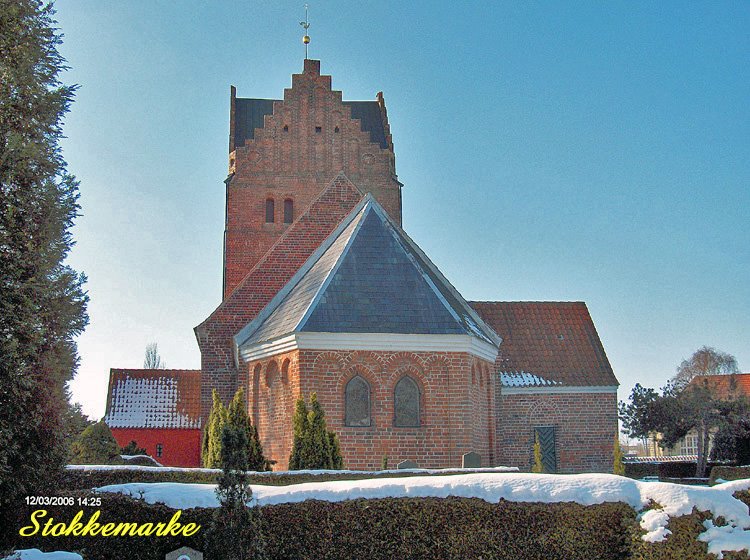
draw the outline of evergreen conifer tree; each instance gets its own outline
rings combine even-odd
[[[227,421],[228,413],[221,400],[215,388],[212,393],[212,407],[204,434],[203,445],[203,453],[202,460],[204,468],[221,468],[222,430]]]
[[[544,473],[544,468],[542,458],[541,444],[539,438],[538,433],[535,437],[535,441],[533,449],[533,453],[534,463],[532,467],[532,473]]]
[[[228,413],[227,422],[232,425],[245,430],[248,442],[247,446],[248,464],[249,470],[258,471],[266,471],[270,470],[270,462],[265,458],[257,429],[251,422],[246,410],[245,390],[241,388],[236,392],[228,409]]]
[[[221,463],[222,473],[219,477],[216,492],[221,505],[216,510],[206,536],[206,547],[207,557],[218,560],[259,560],[266,557],[259,509],[247,507],[253,495],[248,480],[247,470],[249,466],[247,452],[249,444],[247,427],[228,421],[222,426],[221,439]]]
[[[103,420],[87,427],[76,440],[72,446],[72,455],[71,462],[74,464],[117,464],[122,462],[120,455],[121,449],[112,434],[110,429]]]
[[[62,38],[55,26],[53,7],[34,0],[0,0],[0,400],[0,523],[16,524],[9,518],[18,513],[21,496],[51,492],[69,452],[64,417],[69,407],[66,383],[72,379],[78,364],[75,338],[87,325],[85,277],[63,263],[73,243],[70,230],[79,209],[77,180],[69,174],[59,146],[63,118],[74,96],[75,86],[63,86],[58,77],[66,63],[57,50]]]
[[[303,397],[300,396],[297,400],[295,406],[295,412],[293,418],[293,443],[289,463],[289,470],[300,470],[306,468],[306,459],[307,447],[306,440],[308,436],[308,409]]]
[[[327,430],[324,411],[317,398],[317,393],[312,393],[310,399],[310,406],[309,410],[302,396],[297,400],[293,419],[294,431],[294,438],[289,463],[289,470],[314,469],[343,469],[343,458],[341,454],[339,440],[335,433]]]

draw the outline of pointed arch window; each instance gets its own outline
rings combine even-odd
[[[284,199],[284,213],[283,220],[285,224],[290,224],[293,222],[294,214],[293,201],[290,199]]]
[[[273,198],[267,198],[265,208],[265,219],[266,223],[274,223],[275,203]]]
[[[370,387],[366,380],[359,376],[354,376],[347,384],[345,388],[345,426],[366,427],[371,425]]]
[[[404,376],[397,383],[394,390],[394,426],[399,427],[420,427],[420,393],[419,388],[415,380],[408,376]]]

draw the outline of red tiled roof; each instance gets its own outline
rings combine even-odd
[[[742,373],[738,374],[707,375],[697,376],[691,380],[691,384],[695,384],[703,382],[713,386],[719,397],[724,398],[731,396],[740,396],[738,395],[750,396],[750,373]]]
[[[201,370],[133,369],[111,369],[105,421],[111,428],[190,428],[197,429],[201,427],[200,408]]]
[[[505,386],[614,386],[618,384],[585,303],[581,302],[469,302],[482,319],[492,327],[503,340],[495,364]]]

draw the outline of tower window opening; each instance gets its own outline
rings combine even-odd
[[[339,133],[340,131],[340,130],[338,126],[337,125],[334,129],[335,134],[336,133]]]
[[[270,198],[266,199],[265,216],[265,223],[274,223],[274,218],[275,208],[274,199]]]
[[[285,224],[290,224],[293,222],[294,216],[293,201],[290,199],[284,199],[284,213],[283,220]]]
[[[288,132],[289,130],[289,129],[288,125],[284,125],[283,128],[283,132]]]
[[[318,134],[322,133],[322,127],[318,126],[315,127],[315,132]]]

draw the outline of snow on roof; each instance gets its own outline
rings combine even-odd
[[[125,370],[111,369],[109,391],[105,421],[110,428],[172,428],[197,429],[201,428],[200,407],[200,370]]]
[[[500,377],[501,385],[507,387],[547,386],[562,385],[562,383],[558,381],[550,380],[528,372],[519,371],[517,372],[500,372]]]
[[[750,550],[750,516],[747,506],[731,494],[742,485],[736,483],[704,487],[655,482],[640,482],[629,478],[606,474],[552,475],[521,473],[492,473],[437,477],[377,478],[349,481],[334,481],[278,486],[252,485],[253,502],[261,506],[285,503],[294,503],[312,499],[334,502],[364,498],[435,497],[443,498],[450,496],[482,499],[493,504],[502,499],[517,502],[572,502],[589,505],[611,502],[623,502],[640,511],[653,500],[663,509],[651,509],[640,515],[641,526],[646,532],[642,539],[652,542],[662,541],[671,533],[666,527],[670,518],[690,514],[694,507],[701,511],[710,511],[715,517],[722,516],[727,522],[726,526],[716,527],[709,520],[705,525],[707,529],[698,539],[708,543],[708,550],[721,558],[721,550]],[[171,483],[131,483],[100,487],[101,492],[117,492],[143,499],[149,503],[163,503],[175,509],[218,506],[214,485]]]

